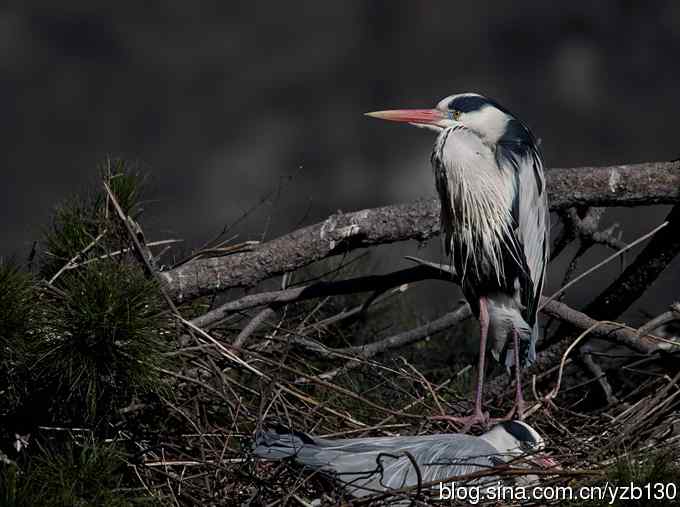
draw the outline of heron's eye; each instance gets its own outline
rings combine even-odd
[[[449,109],[448,114],[449,119],[454,120],[458,120],[461,115],[461,112],[457,110],[450,110]]]

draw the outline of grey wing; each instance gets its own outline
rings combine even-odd
[[[376,491],[381,491],[417,485],[419,471],[423,483],[445,479],[492,467],[493,459],[498,453],[495,448],[482,439],[473,436],[454,434],[441,434],[424,436],[351,439],[338,441],[316,439],[318,447],[298,453],[296,459],[314,468],[320,469],[344,483],[349,493],[356,496],[364,496]]]
[[[467,438],[454,438],[431,442],[425,445],[406,447],[401,451],[408,451],[414,459],[417,464],[423,483],[442,481],[482,470],[486,470],[494,467],[494,458],[498,457],[498,451],[485,441],[479,438],[460,435]],[[416,485],[418,476],[413,462],[406,456],[402,455],[399,459],[395,460],[385,467],[385,479],[384,486],[390,489],[397,489],[402,487]]]
[[[515,223],[514,238],[523,270],[527,271],[522,284],[522,303],[526,308],[526,319],[530,326],[534,324],[545,273],[548,251],[549,216],[542,161],[539,153],[535,146],[522,145],[499,146],[497,161],[501,168],[513,174],[515,190],[512,208],[512,216]]]
[[[534,326],[545,277],[545,273],[549,252],[549,214],[542,160],[537,150],[531,149],[529,153],[524,157],[519,165],[519,170],[518,237],[530,272],[533,288],[526,304],[528,317],[527,322]]]
[[[529,144],[513,144],[499,147],[497,154],[497,161],[503,170],[510,171],[514,174],[515,190],[512,212],[515,227],[514,231],[518,257],[523,264],[522,269],[527,272],[520,281],[521,289],[521,303],[525,307],[522,313],[526,321],[533,329],[527,357],[529,364],[535,359],[535,345],[538,337],[537,312],[544,281],[549,252],[549,213],[541,155],[533,143]]]

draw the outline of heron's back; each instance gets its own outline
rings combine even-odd
[[[387,437],[332,440],[311,437],[303,434],[268,432],[257,433],[254,453],[262,458],[279,459],[291,457],[297,462],[315,470],[320,470],[345,484],[348,492],[354,496],[364,496],[375,492],[417,485],[419,471],[422,483],[445,480],[457,476],[494,467],[494,460],[500,459],[498,450],[480,437],[457,434],[443,434],[419,436]]]

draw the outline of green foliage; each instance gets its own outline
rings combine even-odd
[[[0,507],[14,507],[20,505],[18,499],[20,495],[17,485],[18,468],[15,463],[6,461],[1,458],[4,456],[0,453]]]
[[[107,159],[100,168],[101,176],[101,180],[107,183],[123,211],[126,216],[136,218],[141,214],[140,199],[144,181],[144,178],[138,170],[130,166],[128,162],[120,159]],[[108,199],[102,192],[96,193],[95,203],[95,207],[101,209],[106,209]]]
[[[51,228],[44,234],[44,241],[46,253],[41,263],[41,275],[45,278],[49,278],[54,274],[71,259],[86,248],[99,234],[103,228],[100,222],[97,211],[90,206],[87,202],[78,198],[72,198],[66,203],[56,208],[54,214]]]
[[[680,466],[675,462],[672,453],[661,450],[642,453],[626,454],[618,459],[607,469],[604,477],[599,479],[593,486],[601,486],[607,483],[613,488],[617,486],[627,486],[633,485],[643,489],[647,484],[651,485],[650,493],[654,499],[654,484],[675,484],[675,491],[680,492]],[[591,499],[587,501],[569,503],[575,506],[627,506],[637,506],[644,507],[651,504],[657,506],[678,506],[677,499],[659,499],[649,500],[645,489],[638,500],[630,499],[624,500],[618,499],[613,502],[611,497],[606,497],[601,500]]]
[[[127,247],[128,243],[127,234],[107,196],[101,183],[106,182],[126,215],[135,218],[140,214],[139,200],[143,181],[139,173],[122,160],[108,158],[100,168],[101,177],[92,194],[86,197],[76,196],[56,208],[51,225],[45,232],[43,241],[45,252],[42,259],[40,272],[43,277],[48,279],[60,270],[64,265],[77,256],[80,262]]]
[[[36,283],[36,278],[10,263],[0,260],[0,436],[0,506],[59,505],[129,505],[137,502],[122,485],[140,486],[136,478],[129,479],[123,457],[113,446],[97,444],[95,439],[107,435],[111,426],[103,423],[131,423],[127,428],[128,436],[134,433],[134,416],[121,415],[120,410],[142,395],[145,404],[154,398],[151,393],[170,394],[166,376],[158,368],[173,367],[168,357],[173,341],[157,281],[147,277],[138,260],[133,256],[128,232],[99,181],[91,196],[73,198],[56,209],[51,226],[44,234],[39,275],[50,283]],[[123,161],[107,160],[101,169],[102,180],[108,185],[127,217],[136,218],[141,212],[139,205],[141,178]],[[91,441],[82,445],[69,434],[51,435],[48,448],[39,447],[44,434],[36,429],[39,424],[51,424],[58,426],[88,425],[93,431]],[[16,431],[33,432],[32,446],[17,453],[7,446]],[[17,460],[10,461],[3,451]]]
[[[100,169],[101,179],[88,197],[75,197],[56,209],[51,226],[44,234],[45,251],[41,259],[40,274],[49,281],[58,273],[53,285],[57,290],[47,290],[43,295],[37,316],[39,332],[29,340],[29,363],[35,391],[40,399],[52,399],[52,417],[68,416],[69,420],[91,423],[109,418],[114,410],[137,394],[159,391],[163,386],[157,367],[166,363],[164,354],[169,348],[163,336],[163,320],[159,317],[163,308],[156,283],[146,278],[133,255],[128,233],[103,187],[102,182],[108,185],[126,216],[133,218],[142,213],[139,205],[142,177],[123,160],[107,159]]]
[[[50,295],[43,310],[44,323],[41,335],[32,345],[34,361],[33,372],[46,389],[53,391],[56,413],[65,412],[74,420],[92,422],[111,415],[111,410],[129,402],[132,396],[163,389],[162,376],[155,367],[164,365],[167,361],[164,355],[170,348],[163,334],[162,302],[156,283],[146,278],[140,268],[133,264],[104,258],[64,274],[58,281],[59,293]]]
[[[28,329],[30,324],[36,297],[34,280],[30,273],[25,272],[13,263],[0,259],[0,347],[4,348],[13,345]]]
[[[121,488],[124,478],[125,465],[124,456],[111,444],[97,444],[92,440],[82,445],[67,444],[58,450],[40,449],[39,453],[31,458],[25,470],[20,471],[15,463],[0,464],[0,507],[19,507],[39,505],[62,506],[66,507],[94,505],[112,507],[141,503],[130,491]]]
[[[30,331],[35,313],[36,300],[38,296],[33,277],[14,264],[0,259],[0,399],[4,400],[0,407],[0,415],[4,415],[18,404],[20,393],[25,386],[22,382],[17,381],[18,371],[21,365],[26,337]]]
[[[613,482],[624,483],[632,481],[636,483],[642,483],[656,481],[666,482],[680,479],[680,467],[675,463],[671,454],[660,452],[651,452],[650,454],[624,459],[619,459],[610,470],[608,476]]]
[[[134,254],[128,232],[101,183],[107,183],[126,216],[133,220],[139,216],[142,178],[123,161],[107,160],[101,168],[101,179],[86,197],[74,197],[55,210],[51,226],[45,231],[38,276],[0,258],[0,506],[59,505],[128,505],[139,502],[129,491],[146,496],[136,477],[131,477],[121,455],[113,446],[98,444],[96,439],[109,436],[111,424],[124,425],[127,436],[133,437],[138,430],[147,431],[145,407],[123,414],[120,410],[141,397],[141,407],[153,406],[156,394],[172,397],[168,376],[158,370],[175,366],[168,353],[173,350],[174,336],[157,281],[148,277]],[[65,433],[50,434],[47,449],[40,446],[46,435],[38,425],[89,426],[93,438],[85,444]],[[14,432],[33,434],[30,447],[15,453],[11,446]]]

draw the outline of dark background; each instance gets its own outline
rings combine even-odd
[[[96,182],[97,166],[108,154],[137,161],[149,175],[145,224],[148,239],[185,238],[185,250],[195,247],[254,208],[234,229],[240,240],[270,238],[335,213],[435,195],[428,159],[433,138],[430,132],[368,120],[362,112],[399,107],[429,107],[448,94],[474,90],[494,98],[517,113],[541,139],[547,167],[573,166],[674,159],[680,154],[676,124],[680,110],[680,3],[619,1],[523,2],[469,1],[397,1],[187,2],[175,0],[142,7],[142,2],[52,2],[42,1],[12,2],[0,8],[0,144],[4,162],[0,205],[1,255],[24,259],[57,203]],[[611,211],[604,222],[622,221],[627,242],[652,228],[665,216],[667,207]],[[656,314],[677,296],[674,285],[680,271],[677,260],[628,317],[639,315],[640,308]],[[570,293],[570,300],[585,303],[620,270],[616,261]],[[437,245],[424,254],[411,244],[385,251],[381,269],[400,264],[401,254],[436,255]],[[559,286],[566,257],[552,268],[547,293]],[[608,253],[601,247],[586,258],[586,265]]]

